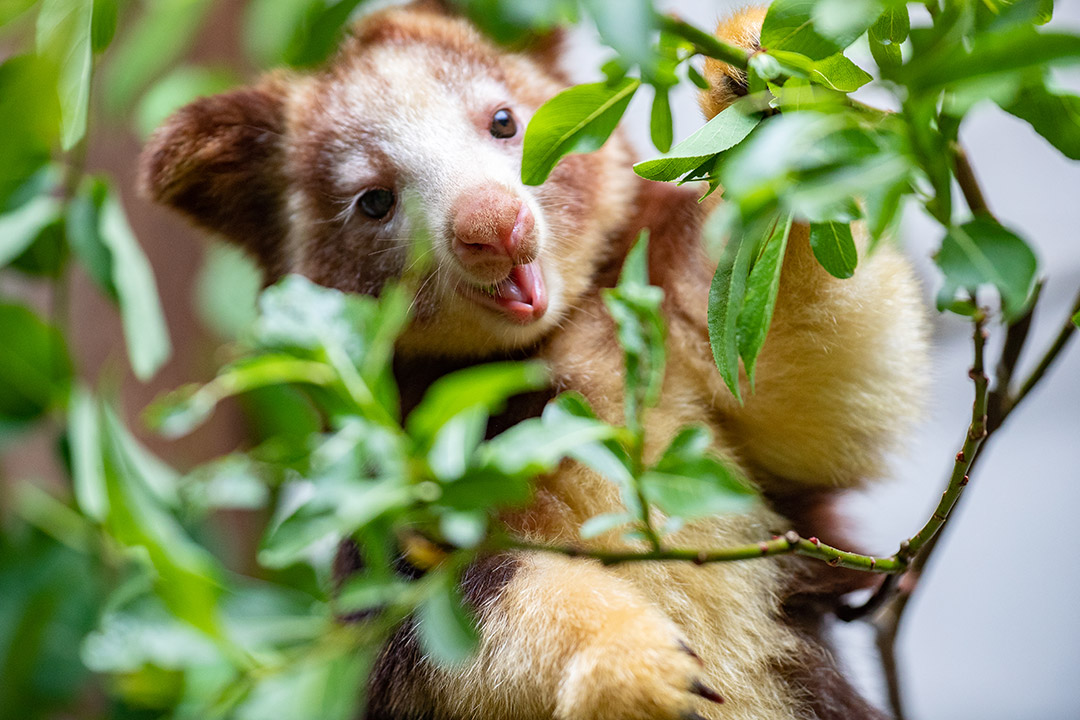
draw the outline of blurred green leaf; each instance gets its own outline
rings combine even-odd
[[[1002,104],[1002,108],[1011,114],[1027,122],[1042,136],[1067,157],[1074,160],[1080,160],[1080,99],[1077,95],[1064,93],[1053,93],[1041,83],[1025,85],[1011,103]]]
[[[238,84],[239,80],[235,72],[227,68],[213,68],[182,65],[173,69],[151,85],[139,101],[135,115],[135,127],[143,138],[147,137],[176,110],[200,97],[211,96],[225,91]]]
[[[441,425],[431,442],[431,448],[427,455],[429,467],[436,478],[443,481],[450,481],[462,476],[469,466],[474,452],[484,437],[489,413],[484,407],[475,405],[460,412]]]
[[[224,243],[213,243],[208,248],[195,285],[195,303],[200,319],[222,339],[237,339],[251,328],[256,320],[258,296],[262,288],[262,272],[254,260],[238,247]]]
[[[483,540],[486,535],[488,527],[488,519],[486,513],[479,511],[466,511],[444,513],[440,518],[439,525],[440,532],[445,539],[455,546],[461,548],[474,548]]]
[[[754,388],[754,373],[757,357],[765,341],[771,322],[779,287],[782,265],[792,222],[792,215],[779,218],[774,228],[752,266],[748,278],[742,307],[738,314],[736,333],[739,354],[743,361],[751,388]]]
[[[148,84],[161,75],[184,54],[213,4],[212,0],[156,0],[140,4],[141,14],[133,26],[125,30],[120,41],[112,50],[105,71],[103,94],[106,105],[112,112],[123,112],[132,107],[137,96]]]
[[[213,381],[204,385],[188,385],[156,399],[145,411],[146,423],[166,437],[178,437],[189,433],[208,419],[219,402],[228,397],[266,386],[289,384],[329,385],[337,380],[332,368],[324,363],[311,361],[282,354],[267,354],[244,359],[225,367]]]
[[[78,648],[82,639],[93,627],[99,613],[103,594],[102,569],[94,559],[20,525],[6,527],[16,531],[0,534],[0,674],[0,717],[4,720],[45,720],[69,711],[88,690],[88,671],[78,657]]]
[[[448,573],[444,573],[439,581],[418,607],[416,618],[418,635],[424,649],[436,662],[445,665],[454,665],[463,663],[473,655],[479,643],[479,637],[472,614],[463,607],[460,594]]]
[[[583,0],[583,4],[593,18],[602,41],[616,51],[622,60],[631,65],[639,65],[647,75],[656,62],[653,37],[657,30],[656,14],[651,0]]]
[[[545,388],[549,382],[546,367],[540,362],[509,363],[491,363],[467,368],[445,376],[433,383],[418,406],[407,417],[406,428],[412,437],[422,443],[431,442],[437,432],[450,420],[464,411],[474,408],[483,408],[488,414],[500,412],[508,399],[512,396]]]
[[[5,60],[0,66],[0,159],[0,206],[6,209],[9,198],[27,183],[27,179],[47,163],[54,145],[59,142],[60,124],[60,108],[58,95],[52,92],[43,92],[43,88],[55,87],[57,82],[55,68],[47,60],[34,56],[17,56]]]
[[[738,144],[761,122],[761,115],[750,111],[748,106],[737,102],[724,110],[703,126],[673,148],[662,157],[637,163],[633,170],[639,175],[650,180],[674,181],[698,167],[705,160]]]
[[[824,37],[849,45],[879,19],[885,7],[884,0],[818,0],[811,11],[814,29]]]
[[[63,217],[57,217],[54,221],[45,225],[27,248],[11,262],[10,267],[31,276],[53,279],[58,278],[63,274],[70,253],[66,241]]]
[[[973,296],[978,287],[992,284],[1000,294],[1004,319],[1011,321],[1023,313],[1030,297],[1037,269],[1037,259],[1028,244],[1017,235],[987,217],[977,217],[964,225],[950,228],[935,259],[944,276],[945,282],[938,296],[939,309],[947,306],[962,288]]]
[[[648,230],[643,230],[626,256],[616,288],[602,291],[604,303],[616,326],[616,335],[623,350],[625,367],[625,423],[634,433],[640,430],[641,412],[657,403],[663,381],[666,362],[666,329],[661,310],[664,295],[661,288],[649,284],[648,259]]]
[[[377,309],[375,299],[367,296],[350,295],[334,289],[322,287],[299,275],[288,275],[276,284],[264,290],[259,299],[259,315],[254,328],[255,339],[259,346],[268,349],[299,349],[324,352],[331,347],[340,348],[354,363],[361,364],[370,348],[370,336],[375,331],[373,319]]]
[[[1072,316],[1072,321],[1075,326],[1080,327],[1080,311]]]
[[[236,452],[196,468],[185,478],[180,490],[186,504],[195,507],[200,514],[219,509],[258,509],[266,506],[269,499],[269,492],[255,462],[247,455]]]
[[[93,0],[92,21],[91,31],[92,49],[94,53],[100,53],[106,50],[113,40],[117,28],[119,12],[118,0]]]
[[[53,197],[46,195],[39,195],[17,209],[0,216],[0,267],[4,266],[22,254],[33,242],[47,225],[55,221],[60,210],[60,203]]]
[[[522,166],[522,180],[527,185],[538,185],[543,183],[561,158],[569,153],[585,153],[597,150],[605,143],[617,125],[631,99],[641,83],[635,78],[625,78],[614,84],[598,83],[575,86],[561,92],[542,105],[532,117],[525,133]]]
[[[309,67],[319,64],[331,56],[338,47],[345,32],[345,26],[353,13],[365,0],[318,0],[307,3],[301,22],[295,29],[282,55],[286,63],[295,67]]]
[[[0,28],[17,18],[32,7],[38,0],[0,0]]]
[[[115,194],[110,194],[102,204],[100,220],[100,242],[111,254],[112,282],[117,291],[121,318],[130,361],[136,377],[144,381],[152,377],[171,355],[171,345],[151,266],[133,233],[121,204]]]
[[[482,30],[499,43],[516,47],[527,46],[530,41],[535,41],[539,34],[548,32],[558,26],[578,22],[578,0],[548,0],[542,3],[531,0],[451,0],[451,4],[461,9]]]
[[[0,303],[0,365],[0,421],[28,422],[37,418],[63,399],[66,395],[72,374],[72,367],[64,339],[56,329],[42,321],[33,311],[20,305]]]
[[[896,77],[915,93],[927,93],[950,84],[976,77],[1025,69],[1080,61],[1080,36],[1057,33],[1041,33],[1024,24],[1005,32],[978,35],[967,52],[954,46],[936,47],[928,52],[914,55],[911,60],[898,71]]]
[[[844,23],[834,23],[834,33],[827,37],[821,33],[813,17],[817,0],[775,0],[770,5],[761,30],[760,45],[768,51],[781,50],[799,53],[813,60],[820,60],[841,51],[853,42],[874,19],[852,24],[849,16],[843,16]],[[841,16],[831,12],[826,17],[830,19]],[[837,28],[842,25],[847,25],[842,31]]]
[[[823,223],[812,223],[810,227],[810,244],[813,252],[819,263],[832,275],[840,279],[852,277],[858,261],[858,255],[849,224],[841,222],[825,222]]]
[[[650,134],[653,144],[660,152],[665,153],[670,150],[673,139],[673,132],[672,117],[668,89],[664,87],[656,87],[654,99],[651,110],[650,123]]]
[[[62,115],[61,145],[63,150],[70,150],[82,139],[86,132],[93,61],[93,40],[92,35],[94,0],[43,0],[38,16],[36,41],[38,53],[53,60],[59,68],[58,90]]]
[[[608,513],[591,517],[582,524],[579,533],[580,537],[586,540],[598,537],[635,521],[635,517],[623,511],[622,513]]]
[[[72,392],[68,414],[73,486],[75,498],[82,513],[99,523],[103,523],[107,518],[109,510],[108,490],[106,485],[102,438],[101,420],[96,399],[85,388],[79,387]]]
[[[563,459],[571,456],[577,448],[595,444],[616,436],[616,429],[600,421],[571,416],[565,413],[551,410],[550,404],[540,418],[532,418],[517,424],[481,446],[478,451],[477,465],[480,470],[492,472],[501,477],[527,479],[554,471]],[[459,486],[460,481],[450,487]]]
[[[119,302],[119,295],[113,280],[113,255],[107,246],[102,242],[100,231],[101,210],[109,194],[108,184],[100,178],[89,178],[81,186],[76,194],[68,201],[65,222],[68,243],[82,267],[96,284],[103,294],[114,302]]]

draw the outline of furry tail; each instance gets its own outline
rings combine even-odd
[[[709,89],[702,91],[699,96],[699,103],[707,119],[711,119],[739,98],[747,94],[747,79],[745,71],[709,57],[705,62],[704,75],[710,85]],[[762,24],[768,8],[761,6],[750,6],[738,11],[719,23],[715,33],[718,38],[751,51],[760,49],[759,41]]]

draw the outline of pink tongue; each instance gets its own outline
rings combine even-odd
[[[535,262],[524,265],[513,266],[509,276],[499,287],[497,299],[500,305],[518,315],[522,315],[522,320],[539,318],[544,314],[547,308],[546,288],[538,264]]]

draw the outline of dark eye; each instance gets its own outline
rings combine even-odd
[[[490,132],[493,137],[501,139],[505,139],[513,137],[517,132],[517,126],[513,115],[510,110],[504,108],[496,111],[493,116],[490,127]]]
[[[364,214],[373,219],[380,219],[386,216],[394,206],[395,202],[395,196],[392,191],[384,188],[376,188],[364,192],[359,198],[357,202],[359,208]]]

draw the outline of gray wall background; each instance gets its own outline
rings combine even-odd
[[[1080,504],[1080,343],[1075,343],[993,440],[908,611],[899,648],[911,720],[1015,719],[1056,720],[1080,717],[1080,606],[1080,537],[1076,515]],[[1047,282],[1030,340],[1017,375],[1022,378],[1060,327],[1080,279],[1080,164],[1066,160],[1022,122],[989,105],[977,108],[964,124],[961,135],[994,213],[1036,246]],[[928,414],[903,455],[895,459],[893,477],[851,498],[846,509],[866,549],[887,554],[924,522],[938,499],[970,415],[971,385],[966,373],[972,359],[968,326],[961,319],[933,314],[933,389]],[[940,230],[915,207],[907,208],[900,239],[920,269],[929,307],[939,281],[929,256],[940,242]],[[869,628],[857,623],[836,630],[844,661],[870,697],[884,701]],[[745,3],[719,0],[670,0],[661,6],[705,27]],[[592,80],[603,56],[585,28],[573,35],[567,67],[578,70],[581,80]],[[656,154],[647,137],[649,97],[636,98],[624,123],[643,157]],[[690,87],[673,96],[677,142],[702,124]],[[1059,0],[1050,28],[1080,30],[1080,1]],[[1061,85],[1080,91],[1080,71],[1059,74]],[[861,98],[881,105],[881,96],[866,88]]]

